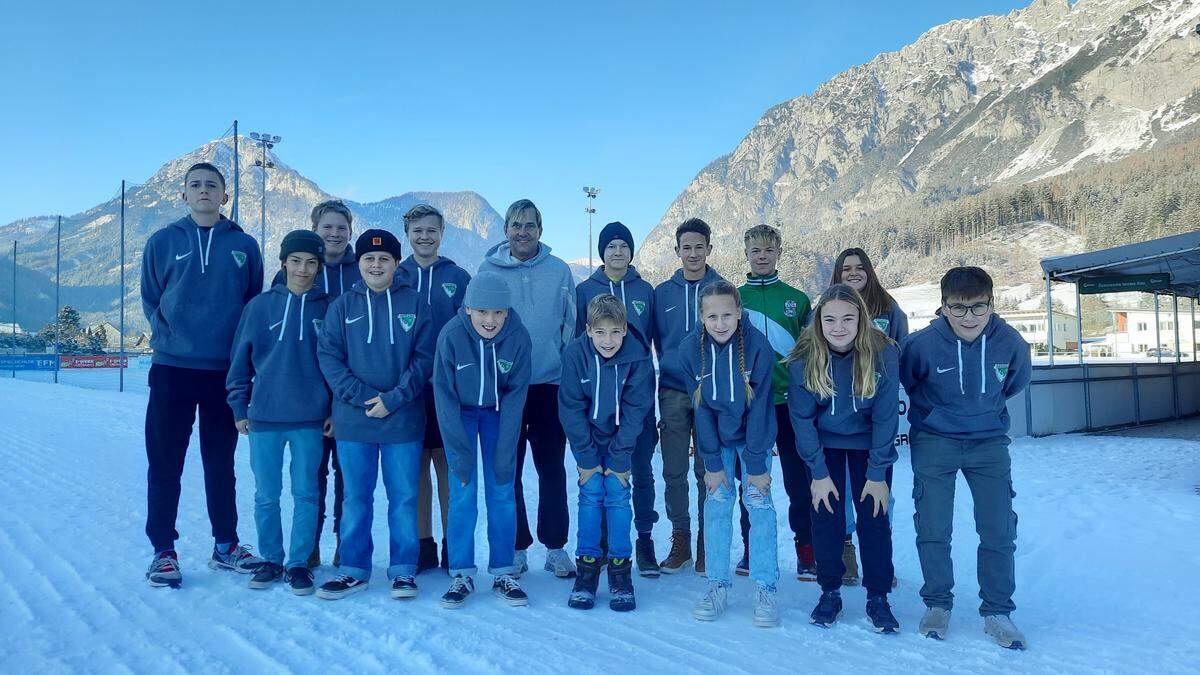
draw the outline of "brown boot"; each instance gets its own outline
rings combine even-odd
[[[851,538],[847,537],[844,543],[843,554],[843,560],[846,570],[843,579],[843,584],[847,586],[857,586],[860,582],[855,546]]]
[[[706,576],[705,565],[704,536],[704,531],[702,525],[698,531],[697,540],[697,548],[694,567],[697,574],[701,576]]]
[[[692,564],[690,530],[674,530],[671,537],[671,548],[668,555],[660,564],[660,571],[664,574],[673,574],[685,569]]]

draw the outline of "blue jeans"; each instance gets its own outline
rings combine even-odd
[[[730,568],[730,551],[732,532],[732,519],[736,498],[733,490],[735,455],[742,456],[745,451],[745,446],[721,448],[721,456],[727,480],[706,497],[704,511],[705,559],[707,575],[710,581],[727,586],[732,586]],[[773,588],[778,580],[776,514],[769,489],[765,494],[745,481],[743,485],[745,504],[749,513],[750,523],[749,543],[750,553],[750,574],[760,586]],[[767,455],[767,470],[770,471],[772,457]]]
[[[322,457],[322,431],[317,428],[302,428],[282,431],[251,431],[249,435],[251,468],[255,479],[255,520],[258,536],[258,544],[262,558],[277,565],[284,565],[284,556],[280,501],[282,489],[282,471],[285,445],[291,447],[290,471],[293,512],[291,536],[286,567],[305,567],[315,543],[318,493],[317,476],[318,466]]]
[[[856,508],[854,504],[862,494],[858,495],[852,495],[853,499],[845,499],[846,526],[845,531],[846,538],[852,535],[856,532]],[[888,512],[889,516],[894,520],[896,499],[894,493],[889,493]],[[844,480],[847,486],[851,485],[850,473],[847,467]]]
[[[344,483],[344,496],[339,572],[361,580],[371,578],[373,543],[371,533],[373,518],[374,495],[381,464],[388,503],[388,520],[390,536],[390,554],[387,575],[389,579],[404,575],[410,576],[416,573],[418,553],[417,505],[419,468],[422,449],[420,440],[408,443],[386,444],[339,441],[337,447]]]
[[[513,563],[516,534],[516,508],[514,482],[499,484],[494,473],[498,454],[503,455],[504,462],[512,464],[516,447],[497,448],[500,413],[492,408],[467,407],[462,409],[461,416],[468,439],[476,441],[476,459],[482,458],[485,502],[487,511],[487,536],[489,552],[488,572],[493,575],[512,574],[517,571]],[[452,473],[449,481],[450,485],[447,539],[450,575],[473,576],[477,571],[475,560],[475,531],[478,518],[478,470],[474,470],[470,482],[465,485]]]
[[[607,526],[607,555],[611,558],[628,558],[632,556],[632,543],[630,533],[633,517],[631,505],[631,487],[622,485],[620,479],[614,475],[603,475],[606,456],[602,452],[600,460],[601,472],[594,474],[579,488],[578,509],[577,554],[581,556],[601,557],[606,553],[600,549],[601,527]]]

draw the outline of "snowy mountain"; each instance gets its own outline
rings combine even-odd
[[[1152,149],[1200,139],[1200,38],[1192,32],[1200,17],[1200,3],[1187,0],[1038,0],[1007,15],[954,21],[931,29],[910,45],[839,74],[813,91],[770,108],[732,152],[711,162],[681,193],[639,249],[646,252],[639,263],[658,278],[672,269],[673,230],[685,217],[702,217],[714,227],[716,241],[741,241],[740,233],[752,224],[780,222],[787,240],[797,242],[805,232],[835,230],[867,219],[883,217],[897,206],[934,204],[995,186],[1021,184]],[[740,247],[724,246],[714,262],[726,272],[740,265]]]
[[[77,306],[88,320],[115,320],[119,296],[119,233],[120,193],[112,199],[81,213],[63,218],[62,241],[63,303]],[[142,248],[151,233],[188,212],[179,195],[187,166],[206,160],[222,168],[229,183],[231,202],[222,211],[231,216],[233,185],[233,159],[232,138],[216,140],[165,164],[146,183],[126,188],[126,238],[127,330],[145,329],[138,288]],[[347,202],[356,216],[353,230],[359,232],[369,227],[383,227],[403,238],[403,214],[414,205],[424,201],[443,211],[447,225],[442,252],[469,270],[476,270],[485,250],[504,236],[502,218],[480,194],[468,192],[411,192],[372,203]],[[0,241],[18,240],[18,323],[37,328],[53,319],[53,289],[55,258],[55,217],[26,218],[0,227]],[[267,159],[274,164],[267,177],[266,204],[266,251],[271,259],[286,231],[309,227],[311,207],[332,196],[270,152]],[[239,147],[240,193],[238,220],[245,231],[259,239],[262,210],[261,174],[254,164],[261,151],[244,138]],[[9,317],[11,298],[0,297],[0,316]],[[277,265],[267,260],[268,274],[273,274]]]

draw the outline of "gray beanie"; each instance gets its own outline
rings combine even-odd
[[[488,271],[481,271],[472,278],[468,284],[463,303],[464,307],[489,310],[506,309],[511,308],[511,294],[508,285],[503,276],[496,272]]]

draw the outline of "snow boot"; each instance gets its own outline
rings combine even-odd
[[[822,627],[827,628],[833,625],[841,615],[843,607],[842,599],[838,590],[832,590],[823,592],[816,606],[810,615],[811,622],[815,625]]]
[[[661,574],[661,570],[655,556],[655,549],[653,539],[651,533],[639,533],[636,542],[635,548],[636,562],[640,576],[648,578],[658,578]]]
[[[990,615],[984,617],[985,623],[984,632],[989,636],[999,645],[1008,649],[1021,650],[1026,649],[1026,638],[1007,615]]]
[[[947,609],[939,607],[929,607],[925,612],[919,624],[919,630],[920,634],[928,638],[939,640],[944,640],[949,630],[951,612]]]
[[[573,590],[569,597],[568,606],[577,609],[593,609],[595,602],[595,597],[599,582],[600,574],[604,564],[601,559],[591,556],[579,556],[577,563],[578,574],[575,581]]]
[[[631,561],[627,558],[614,558],[608,560],[608,584],[610,596],[610,610],[622,612],[630,611],[636,608],[632,579]]]
[[[675,574],[685,569],[693,563],[691,552],[691,536],[689,530],[674,530],[671,537],[671,548],[667,556],[660,564],[660,571],[664,574]]]
[[[181,586],[182,580],[181,569],[178,562],[176,551],[168,550],[156,554],[146,574],[147,583],[152,587],[162,587],[166,586],[177,589]]]
[[[420,574],[426,571],[438,568],[439,564],[438,555],[438,548],[435,540],[431,537],[419,539],[419,548],[416,574]]]
[[[441,598],[440,603],[443,608],[454,609],[461,607],[466,600],[468,596],[474,592],[474,586],[472,577],[459,575],[453,578],[451,585],[447,592]]]
[[[843,585],[850,586],[857,586],[860,582],[856,551],[855,546],[851,537],[847,536],[844,543],[843,552],[843,560],[845,567],[845,572],[843,578]]]
[[[892,612],[886,595],[873,595],[868,597],[866,608],[866,614],[871,621],[876,632],[887,634],[896,634],[899,629],[899,624]]]

